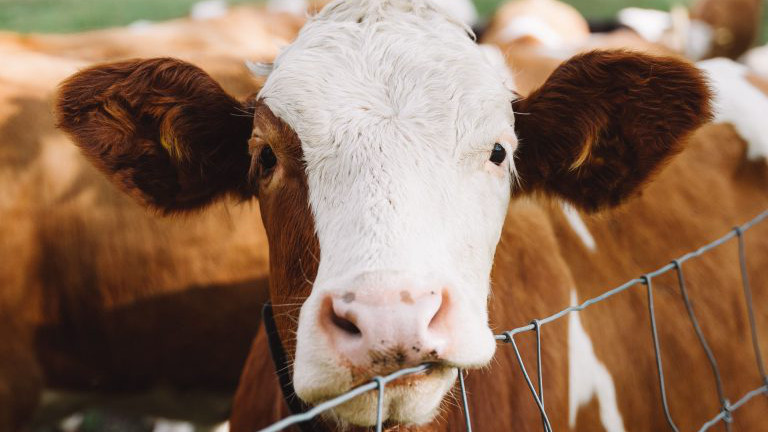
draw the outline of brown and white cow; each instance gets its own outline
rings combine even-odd
[[[670,13],[652,9],[628,8],[619,11],[618,18],[620,23],[636,31],[646,39],[665,46],[695,60],[720,57],[738,59],[755,43],[761,31],[763,6],[763,0],[696,0],[688,8],[678,5],[673,6]]]
[[[492,334],[547,314],[648,269],[704,241],[768,204],[764,166],[744,160],[745,145],[730,126],[715,126],[695,134],[691,148],[640,198],[634,194],[674,155],[682,151],[689,136],[710,117],[709,90],[701,70],[681,60],[622,51],[591,52],[574,57],[556,69],[542,87],[519,100],[507,70],[472,41],[464,27],[426,1],[364,0],[332,3],[306,25],[295,42],[280,54],[259,93],[243,102],[231,97],[201,69],[174,59],[139,60],[96,66],[74,75],[62,84],[57,105],[59,124],[118,187],[147,206],[164,212],[195,211],[225,196],[259,200],[270,249],[270,290],[280,337],[293,362],[292,377],[296,394],[309,405],[325,401],[379,374],[428,361],[430,372],[389,384],[383,406],[386,422],[410,430],[457,430],[459,413],[446,397],[456,378],[456,368],[470,369],[470,406],[477,430],[526,430],[538,427],[540,415],[518,375],[511,350],[496,350]],[[586,314],[546,326],[545,395],[555,429],[660,430],[665,425],[658,401],[644,305],[635,292]],[[700,401],[712,388],[693,339],[679,339],[686,322],[661,305],[661,341],[676,360],[689,357],[696,363],[676,367],[670,393],[678,424],[690,430],[718,412],[717,400]],[[261,332],[255,341],[233,412],[232,429],[247,432],[287,414]],[[375,394],[366,394],[326,415],[327,428],[371,425],[375,420]],[[736,283],[717,284],[729,320],[727,336],[745,334]],[[732,355],[727,362],[732,394],[761,384],[743,371],[754,363],[746,356]],[[738,270],[717,268],[718,280],[732,282],[738,279]],[[761,418],[750,413],[736,419],[753,430]],[[718,355],[734,354],[738,347],[726,340]],[[713,274],[711,267],[693,277],[695,286]],[[694,218],[690,207],[715,211]],[[768,244],[758,239],[752,246],[764,253]],[[599,219],[585,215],[598,209],[608,212]],[[733,169],[749,166],[744,178]]]
[[[0,342],[0,432],[19,430],[36,410],[36,421],[45,422],[89,406],[135,409],[144,414],[172,416],[186,414],[177,408],[195,397],[172,402],[179,389],[198,394],[209,406],[191,414],[201,422],[224,421],[267,294],[268,250],[258,206],[221,201],[203,213],[167,218],[148,212],[113,187],[55,126],[51,102],[58,82],[94,61],[170,53],[205,65],[230,93],[246,96],[259,87],[243,63],[242,52],[255,61],[272,59],[282,39],[287,43],[295,19],[251,9],[236,9],[223,17],[205,21],[187,19],[135,28],[122,28],[68,35],[1,34],[0,42],[0,152]]]

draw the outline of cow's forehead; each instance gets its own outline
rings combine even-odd
[[[432,150],[437,146],[448,156],[467,145],[485,148],[512,124],[511,91],[505,86],[503,73],[491,64],[468,34],[464,26],[448,18],[426,1],[373,0],[333,4],[305,26],[296,41],[279,56],[260,96],[275,114],[295,130],[301,141],[309,165],[315,157],[323,159],[331,152],[341,151],[352,142],[365,142],[382,145],[429,143]]]

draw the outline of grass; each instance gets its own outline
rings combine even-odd
[[[138,20],[146,20],[159,21],[186,15],[192,5],[200,0],[0,0],[0,29],[24,32],[46,32],[63,33],[125,25]],[[673,3],[686,3],[686,0],[567,0],[589,18],[610,18],[619,10],[630,5],[638,7],[653,8],[668,10]],[[482,16],[488,16],[504,0],[474,0]],[[253,0],[229,0],[229,3],[259,3]],[[768,7],[762,21],[768,25]],[[767,35],[765,31],[761,40],[765,43]]]
[[[187,15],[192,5],[200,0],[0,0],[0,29],[24,32],[46,32],[63,33],[125,25],[138,20],[160,21]],[[243,0],[230,0],[229,3],[247,3]]]

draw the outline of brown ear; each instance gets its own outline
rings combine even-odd
[[[253,126],[253,111],[231,97],[207,74],[195,66],[175,59],[160,58],[147,60],[136,60],[96,66],[77,73],[61,84],[56,104],[58,126],[70,135],[86,156],[120,188],[144,204],[164,212],[170,212],[200,207],[229,192],[245,198],[255,193],[248,188],[247,175],[250,164],[248,142]]]
[[[691,64],[680,60],[621,51],[596,51],[576,56],[558,67],[543,86],[528,97],[514,103],[516,130],[519,140],[515,163],[524,191],[553,193],[588,211],[618,204],[638,189],[669,158],[682,150],[686,137],[711,118],[710,93],[707,82],[700,71]]]

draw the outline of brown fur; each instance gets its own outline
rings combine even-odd
[[[517,167],[523,188],[528,191],[547,190],[591,211],[620,203],[641,186],[662,162],[679,152],[688,134],[710,118],[709,92],[701,72],[689,64],[670,58],[655,57],[622,51],[596,51],[576,56],[556,69],[542,88],[515,103],[516,129],[520,143],[516,156],[521,162]]]
[[[745,144],[730,125],[709,125],[694,134],[688,148],[639,195],[619,209],[584,219],[599,248],[593,254],[587,251],[556,210],[552,212],[563,254],[577,282],[580,299],[591,297],[630,278],[662,266],[670,260],[726,233],[733,225],[743,222],[768,207],[768,171],[763,162],[747,162]],[[605,363],[614,378],[619,397],[619,407],[627,427],[633,430],[666,430],[658,392],[644,287],[639,286],[580,316],[587,332],[592,335],[598,357]],[[726,395],[732,402],[760,384],[751,348],[737,260],[736,241],[725,245],[683,265],[687,286],[703,329],[711,344],[723,375]],[[656,312],[672,414],[681,430],[695,430],[720,410],[711,371],[687,317],[677,284],[676,274],[672,272],[654,280]],[[768,343],[765,333],[766,275],[758,269],[765,267],[768,227],[762,225],[747,233],[748,266],[755,297],[754,303],[763,347]],[[735,413],[737,430],[762,430],[762,416],[768,408],[765,397],[758,397]]]
[[[10,113],[0,121],[0,175],[5,189],[0,204],[0,219],[10,222],[0,226],[0,311],[3,346],[0,364],[0,388],[12,390],[0,392],[0,417],[13,418],[13,425],[0,429],[14,431],[28,420],[43,385],[59,389],[111,391],[143,390],[159,384],[208,391],[233,391],[252,337],[259,325],[261,304],[267,294],[267,249],[259,211],[255,206],[220,202],[204,214],[166,219],[151,215],[119,192],[81,156],[63,135],[55,131],[47,97],[23,87],[2,83],[0,92],[13,89],[2,105]]]
[[[300,25],[284,26],[289,17],[268,15],[260,11],[239,9],[223,18],[209,21],[179,20],[142,30],[116,29],[69,35],[34,35],[0,34],[5,66],[0,69],[0,181],[3,185],[0,214],[0,341],[0,432],[22,429],[34,412],[43,386],[63,391],[87,391],[124,397],[127,392],[144,392],[158,385],[198,392],[233,392],[253,335],[259,326],[261,305],[268,293],[266,278],[268,264],[266,238],[257,204],[240,204],[223,198],[204,213],[164,218],[152,215],[113,187],[54,126],[52,95],[58,82],[91,62],[143,54],[166,55],[171,53],[204,63],[228,92],[244,97],[255,92],[259,84],[244,67],[243,57],[267,61],[276,53],[275,40],[290,41]],[[219,410],[208,419],[224,420]]]
[[[709,24],[714,32],[712,44],[707,54],[707,58],[719,57],[738,58],[754,45],[759,33],[764,0],[699,0],[694,5],[691,12],[691,17]]]
[[[253,194],[244,180],[249,167],[246,142],[252,130],[252,116],[243,105],[225,93],[221,87],[200,69],[177,60],[160,58],[146,61],[130,61],[95,67],[81,72],[62,83],[57,100],[58,126],[73,137],[88,158],[119,187],[145,204],[167,212],[198,207],[211,201],[223,193],[232,192],[246,199]]]
[[[5,316],[0,319],[0,337],[3,342],[0,346],[0,431],[11,431],[20,430],[32,415],[38,403],[43,384],[42,372],[36,363],[29,336],[25,330]],[[0,312],[4,312],[1,307]]]

